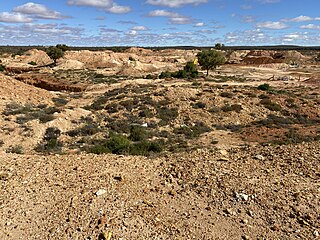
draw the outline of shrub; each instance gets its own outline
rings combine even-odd
[[[2,140],[0,140],[0,146],[1,148],[4,144],[4,141]]]
[[[23,148],[21,145],[13,145],[15,146],[10,146],[7,150],[6,148],[6,153],[11,153],[22,154],[24,153]]]
[[[37,63],[33,61],[29,62],[28,64],[33,66],[37,65]]]
[[[206,107],[206,104],[202,102],[197,102],[193,104],[193,108],[200,109],[198,108],[202,109]]]
[[[166,72],[161,72],[161,74],[159,76],[160,79],[169,78],[173,77],[172,76],[172,74],[168,71],[164,71]]]
[[[5,70],[5,66],[1,64],[0,65],[0,72],[3,72]]]
[[[177,118],[179,114],[177,109],[175,108],[162,107],[157,109],[158,115],[158,117],[162,120],[162,124],[167,124],[171,121]]]
[[[231,98],[235,95],[233,93],[229,92],[223,92],[219,95],[222,97]]]
[[[148,138],[148,133],[145,127],[144,127],[137,125],[133,125],[132,127],[131,125],[130,136],[129,134],[129,139],[133,141],[142,141]]]
[[[269,99],[263,99],[260,101],[260,105],[261,104],[268,109],[272,111],[281,111],[282,108],[281,107],[279,104],[273,102]]]
[[[55,106],[59,107],[64,106],[68,103],[68,100],[67,100],[63,98],[53,98],[52,101],[54,102]]]
[[[258,89],[264,91],[270,91],[271,90],[271,86],[269,84],[265,83],[263,84],[258,86]]]
[[[133,57],[129,56],[129,60],[132,61],[136,61]]]
[[[52,127],[48,127],[50,128],[47,128],[43,138],[44,142],[37,145],[37,146],[34,151],[41,152],[53,153],[57,153],[61,152],[62,146],[63,148],[63,143],[58,140],[58,138],[61,134],[61,132],[58,128]]]
[[[243,109],[241,105],[237,104],[232,104],[234,105],[226,105],[221,108],[222,111],[227,112],[232,111],[239,112]]]
[[[159,142],[143,141],[139,141],[141,142],[133,143],[134,144],[130,145],[130,149],[129,151],[131,155],[141,155],[145,156],[149,154],[151,152],[158,153],[162,151],[162,146]]]
[[[156,79],[156,76],[154,76],[150,74],[149,74],[145,76],[145,79]]]
[[[117,154],[127,153],[129,152],[129,148],[131,143],[129,139],[125,136],[120,134],[113,134],[109,137],[111,138],[107,140],[105,147],[107,147],[112,153]]]

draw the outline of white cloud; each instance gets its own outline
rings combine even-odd
[[[112,7],[106,9],[104,9],[108,12],[116,14],[122,14],[127,13],[131,11],[131,8],[127,6],[121,6],[114,3],[113,3]]]
[[[33,19],[25,15],[20,13],[15,13],[3,12],[1,13],[0,14],[0,22],[13,23],[25,23],[32,22],[33,20]]]
[[[111,0],[68,0],[68,2],[67,2],[69,5],[82,6],[94,7],[100,9],[104,10],[104,11],[116,14],[122,14],[127,13],[131,11],[131,8],[128,6],[121,6],[117,4]]]
[[[111,0],[68,0],[67,4],[68,3],[70,5],[83,6],[87,6],[99,8],[108,8],[112,7],[113,1]]]
[[[202,3],[206,3],[209,1],[207,0],[147,0],[146,3],[153,5],[159,6],[174,7],[180,7],[184,5],[190,4],[197,5]]]
[[[201,22],[196,23],[194,26],[197,27],[201,27],[205,26],[205,23]]]
[[[282,22],[278,22],[266,21],[268,22],[264,22],[258,23],[257,22],[256,27],[260,28],[264,28],[276,30],[284,29],[288,27],[287,25]]]
[[[306,25],[303,25],[299,27],[302,29],[307,29],[320,30],[320,25],[310,24]]]
[[[137,35],[139,33],[135,30],[131,30],[126,34],[131,35]]]
[[[13,9],[13,12],[15,12],[23,14],[30,15],[35,18],[50,19],[63,19],[68,17],[64,16],[59,12],[52,10],[41,4],[31,3],[33,2],[29,2],[25,4],[17,7]]]
[[[155,10],[150,12],[149,12],[148,16],[153,17],[168,17],[170,22],[170,23],[175,24],[189,24],[193,22],[194,21],[192,18],[185,16],[183,16],[175,12],[168,11],[164,10]]]
[[[283,19],[283,21],[288,22],[298,22],[311,21],[315,19],[308,16],[300,15],[302,16],[294,17],[296,18],[287,19]]]
[[[132,28],[132,30],[139,31],[145,31],[149,30],[147,27],[143,26],[136,26]]]

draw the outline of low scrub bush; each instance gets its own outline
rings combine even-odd
[[[6,153],[7,153],[23,154],[24,152],[23,147],[20,145],[13,145],[15,146],[10,146],[10,147],[6,149]]]
[[[234,111],[239,113],[242,109],[243,109],[241,105],[237,104],[232,104],[234,105],[226,105],[221,108],[222,111],[227,112]]]
[[[35,151],[39,152],[52,153],[60,153],[62,149],[63,145],[63,143],[62,142],[58,140],[58,138],[61,134],[61,132],[58,128],[52,127],[48,127],[50,128],[47,128],[43,138],[43,142],[37,145],[37,146],[35,149]]]
[[[269,84],[265,83],[263,84],[258,86],[258,89],[264,91],[270,91],[271,90],[271,86]]]
[[[272,111],[281,111],[282,108],[281,107],[279,104],[273,102],[269,99],[263,99],[260,101],[260,105],[261,104],[266,108]]]

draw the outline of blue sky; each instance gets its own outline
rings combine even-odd
[[[0,45],[54,45],[60,43],[75,46],[169,46],[177,45],[211,46],[218,42],[228,45],[278,45],[282,44],[295,45],[320,45],[320,1],[314,0],[178,0],[50,0],[25,1],[21,0],[0,1]]]

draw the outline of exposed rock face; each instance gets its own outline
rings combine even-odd
[[[299,62],[308,60],[309,58],[301,54],[300,52],[296,51],[278,51],[256,50],[251,51],[245,50],[241,50],[239,51],[234,51],[227,55],[227,62],[230,63],[238,64],[240,63],[257,65],[266,64],[284,63],[295,62]]]
[[[85,90],[87,86],[81,85],[70,85],[57,80],[52,76],[47,75],[49,74],[33,74],[31,75],[27,74],[23,75],[24,74],[17,76],[16,79],[23,82],[43,89],[51,91],[63,91],[80,92]]]

